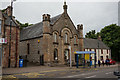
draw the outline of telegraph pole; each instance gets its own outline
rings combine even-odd
[[[11,0],[11,8],[9,9],[11,9],[10,22],[10,29],[9,42],[9,57],[8,62],[8,66],[10,69],[11,59],[11,33],[12,21],[12,16],[13,6],[13,2],[16,0]]]
[[[72,68],[72,64],[71,53],[71,46],[69,46],[70,56],[70,68]]]

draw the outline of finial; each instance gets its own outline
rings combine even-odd
[[[67,12],[67,9],[66,0],[64,0],[64,5],[63,6],[64,12]]]
[[[66,0],[64,0],[64,5],[66,5]]]

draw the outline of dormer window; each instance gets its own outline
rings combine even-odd
[[[65,43],[68,43],[68,35],[69,34],[65,33]]]

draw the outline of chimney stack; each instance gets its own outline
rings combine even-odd
[[[84,50],[83,37],[83,24],[79,24],[78,23],[77,28],[79,35],[79,50],[82,51]]]
[[[50,15],[48,14],[43,14],[43,21],[49,21],[50,23]]]
[[[82,38],[83,38],[83,24],[79,24],[78,23],[77,28],[79,32],[79,37]]]
[[[45,34],[46,32],[46,34],[50,33],[50,15],[48,14],[43,14],[43,33]]]
[[[100,34],[98,37],[98,40],[102,41],[100,40],[102,40]]]
[[[9,5],[6,9],[6,12],[8,16],[11,16],[12,12],[11,13],[12,9],[11,11],[12,7],[10,6]]]

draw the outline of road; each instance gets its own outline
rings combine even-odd
[[[82,80],[82,79],[95,78],[117,78],[117,77],[113,75],[113,73],[116,69],[117,71],[117,67],[115,68],[108,68],[96,70],[91,70],[86,72],[80,73],[79,71],[79,73],[75,75],[65,76],[62,78],[80,78]]]
[[[92,79],[94,80],[94,79],[96,80],[96,78],[100,79],[101,78],[103,80],[105,79],[110,80],[117,80],[117,77],[113,75],[113,73],[116,69],[117,70],[118,67],[116,66],[114,67],[96,68],[88,68],[82,69],[84,68],[80,69],[82,68],[76,69],[77,68],[71,69],[66,69],[68,70],[63,69],[59,70],[51,70],[39,72],[25,73],[16,74],[8,75],[3,75],[3,78],[18,78],[16,79],[23,78],[47,78],[45,79],[50,78],[56,78],[57,80],[61,79],[65,79],[65,80],[67,79],[72,80],[70,79],[74,80],[72,79],[79,80],[83,80],[90,79],[88,80]]]

